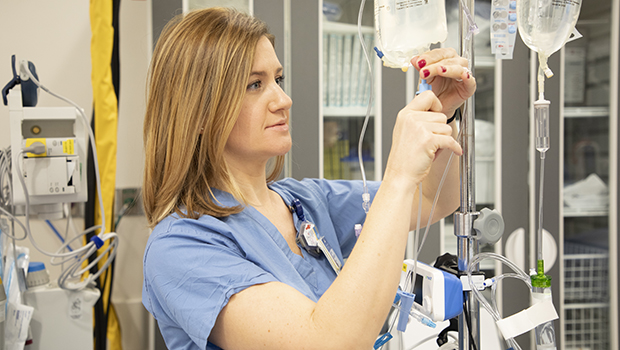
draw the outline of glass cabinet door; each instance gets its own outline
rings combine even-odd
[[[563,146],[563,273],[563,313],[564,345],[566,349],[584,348],[595,350],[610,349],[609,239],[610,231],[609,219],[610,143],[610,67],[611,32],[611,1],[607,0],[583,2],[577,28],[584,38],[569,42],[563,50],[564,73]]]
[[[374,51],[373,3],[368,1],[365,5],[361,33],[372,65],[374,80],[371,76],[363,47],[359,39],[357,21],[361,0],[354,1],[323,1],[322,44],[323,53],[322,80],[322,176],[327,179],[362,179],[358,146],[361,133],[367,113],[367,109],[371,92],[373,96],[373,103],[370,110],[368,123],[362,143],[361,152],[366,180],[378,180],[381,176],[380,147],[375,147],[380,141],[376,137],[380,120],[375,97],[379,95],[378,84],[374,83],[381,80],[378,75],[377,60]]]

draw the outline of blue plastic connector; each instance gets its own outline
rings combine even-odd
[[[42,262],[30,262],[28,268],[28,272],[34,272],[38,271],[45,270],[45,264]]]
[[[387,343],[393,336],[388,332],[379,337],[376,341],[373,347],[376,350],[383,346],[386,342]]]
[[[376,47],[374,47],[374,49],[376,52],[377,56],[381,59],[382,59],[384,55],[382,51],[381,51]]]
[[[410,293],[402,291],[398,291],[401,296],[400,307],[400,312],[397,326],[397,330],[405,333],[409,318],[409,314],[411,310],[414,300],[415,294]]]
[[[400,289],[400,285],[397,290],[397,292],[394,299],[393,304],[397,304],[400,301],[401,297],[401,293],[403,292],[401,288]]]
[[[436,324],[430,320],[430,319],[426,317],[422,317],[421,322],[423,324],[431,328],[436,328]]]
[[[98,249],[102,247],[104,243],[98,236],[93,236],[90,241],[94,243]]]
[[[432,87],[431,85],[427,83],[426,79],[422,79],[420,84],[419,85],[417,93],[416,91],[416,95],[417,95],[425,91],[432,91]]]

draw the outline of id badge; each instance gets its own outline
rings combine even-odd
[[[296,237],[297,243],[304,249],[310,253],[313,257],[319,257],[321,253],[321,250],[319,246],[319,239],[315,229],[315,225],[308,221],[303,221],[301,224]]]
[[[318,235],[315,225],[308,221],[303,221],[298,231],[297,240],[298,244],[310,254],[314,257],[319,258],[323,254],[327,259],[330,265],[337,275],[339,274],[342,267],[342,263],[325,238]]]
[[[326,257],[332,268],[335,272],[338,276],[342,267],[342,263],[335,252],[324,237],[319,238],[319,247],[320,249]]]

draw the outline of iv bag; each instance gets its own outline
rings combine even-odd
[[[410,65],[410,59],[429,50],[431,44],[445,41],[447,37],[447,24],[444,0],[375,0],[375,26],[377,41],[377,47],[383,54],[382,60],[385,66],[406,70]]]
[[[538,52],[540,56],[547,58],[552,54],[560,49],[566,42],[574,30],[579,14],[582,0],[517,0],[517,18],[518,30],[523,41],[531,50]]]

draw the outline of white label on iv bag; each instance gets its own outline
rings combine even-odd
[[[516,1],[502,0],[494,0],[492,3],[490,23],[491,21],[491,28],[490,32],[491,40],[491,50],[496,59],[512,59],[517,29]]]

